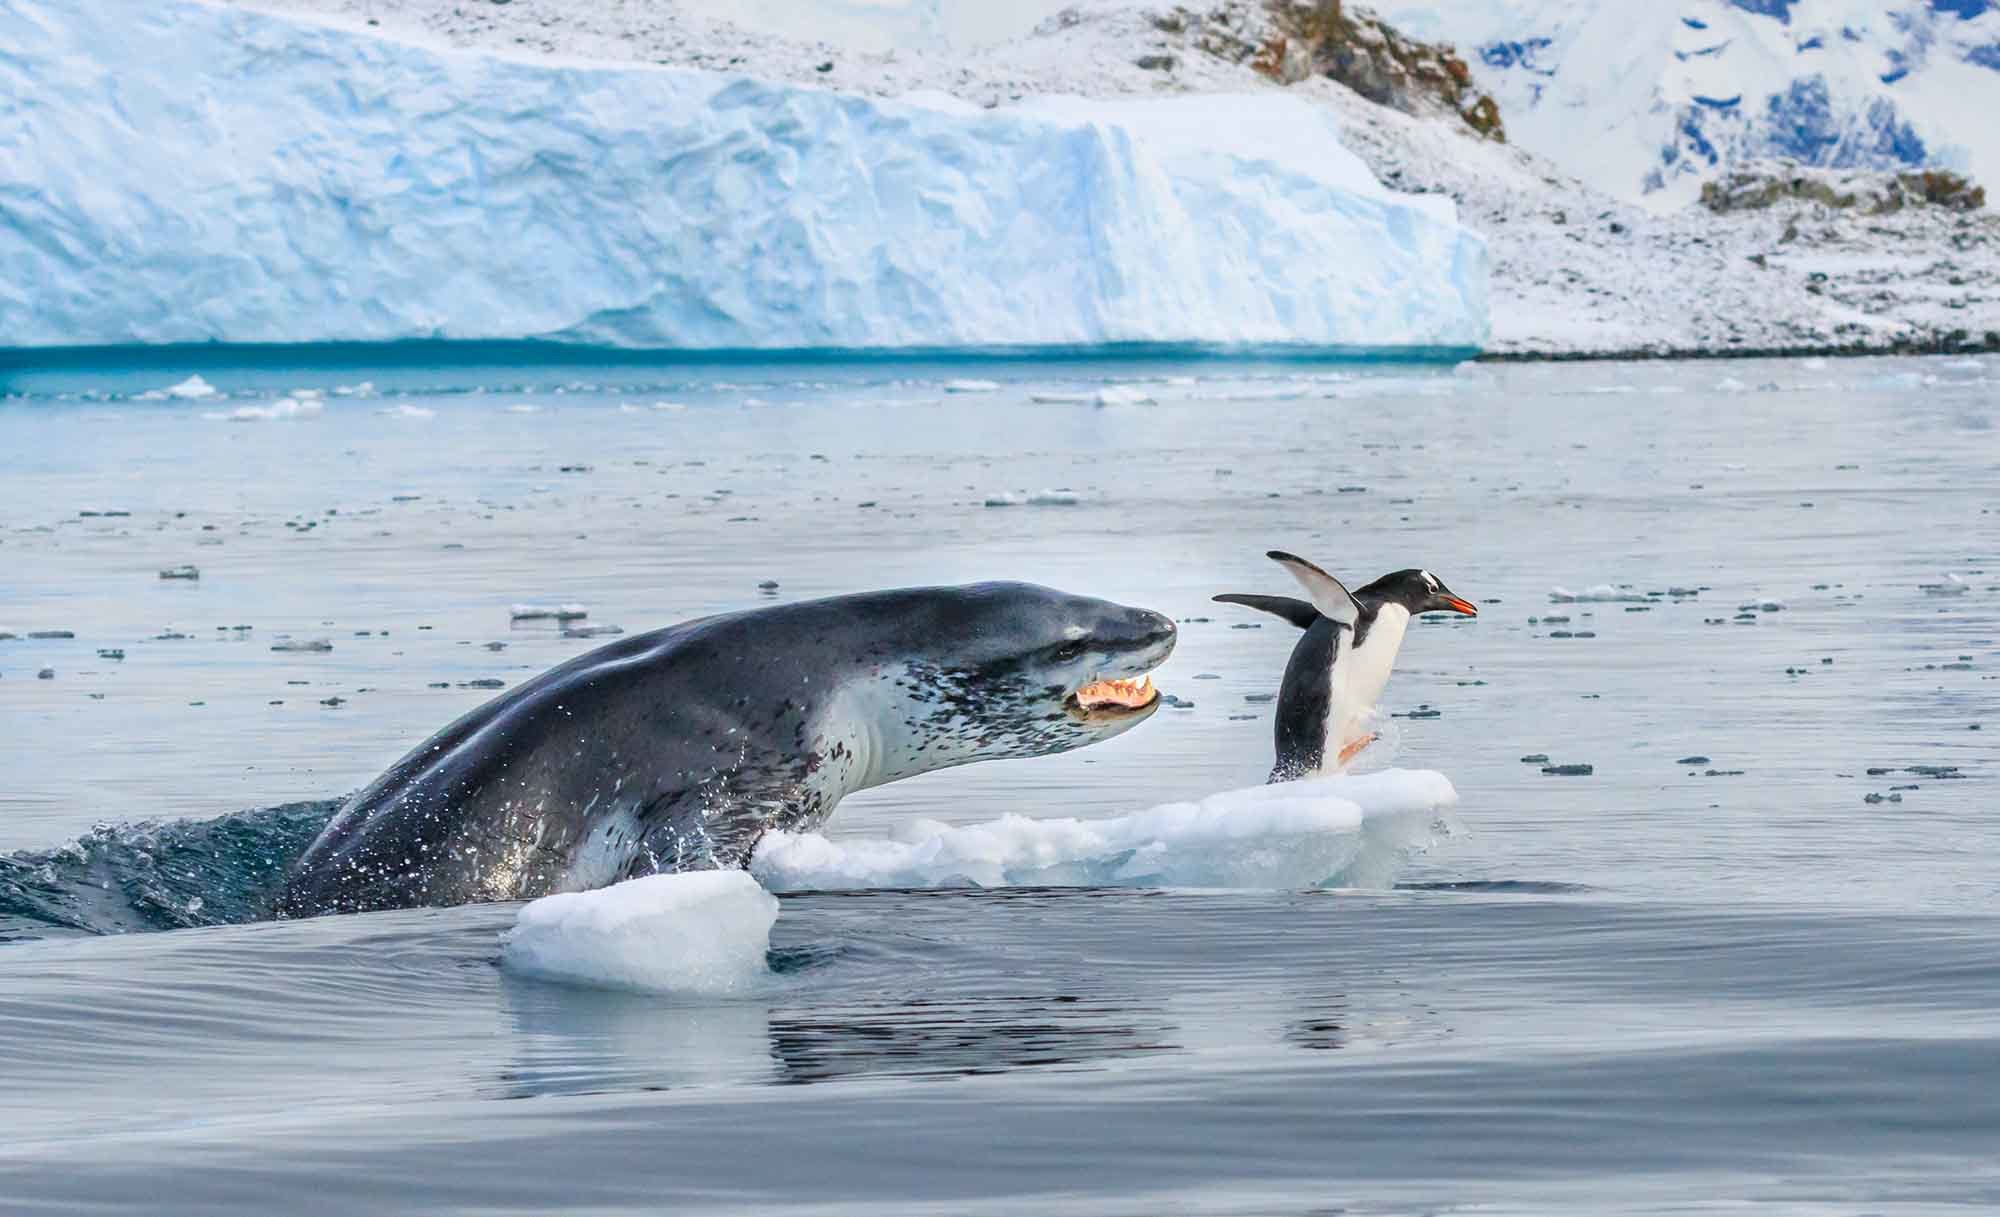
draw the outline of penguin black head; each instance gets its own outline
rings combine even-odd
[[[1468,616],[1478,616],[1477,606],[1455,594],[1428,570],[1411,568],[1393,572],[1360,589],[1356,594],[1356,598],[1369,603],[1392,603],[1400,605],[1413,615],[1432,612],[1450,612]]]

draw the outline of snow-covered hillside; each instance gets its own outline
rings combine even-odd
[[[1498,97],[1511,139],[1603,190],[1665,207],[1687,203],[1719,168],[1758,159],[1783,158],[1811,166],[1854,168],[1944,167],[2000,185],[2000,3],[1990,0],[1679,0],[1659,4],[1572,0],[1384,0],[1375,6],[1386,18],[1415,35],[1451,39],[1468,50],[1479,83]]]
[[[536,337],[671,348],[960,348],[1151,342],[1384,348],[1480,346],[1487,338],[1486,251],[1444,198],[1387,191],[1340,141],[1336,112],[1284,92],[1090,102],[1043,95],[989,110],[940,94],[892,101],[708,71],[455,52],[191,0],[0,0],[0,346]]]

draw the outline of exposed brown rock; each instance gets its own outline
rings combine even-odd
[[[1254,55],[1251,65],[1268,77],[1290,84],[1310,74],[1322,75],[1349,87],[1368,100],[1412,115],[1452,112],[1480,135],[1504,142],[1504,129],[1497,103],[1473,87],[1470,69],[1450,45],[1425,43],[1404,36],[1370,12],[1335,0],[1269,0],[1268,9],[1277,31]]]

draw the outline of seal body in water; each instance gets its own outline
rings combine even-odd
[[[1026,584],[989,583],[866,593],[719,615],[629,637],[577,657],[475,709],[411,752],[345,805],[295,865],[276,903],[279,916],[515,899],[592,888],[654,871],[743,866],[767,829],[809,830],[825,822],[843,795],[919,773],[985,759],[1034,756],[1069,750],[1122,733],[1153,713],[1159,699],[1149,675],[1174,649],[1175,626],[1161,614]]]
[[[1477,617],[1477,607],[1452,592],[1427,570],[1407,569],[1393,572],[1351,593],[1333,576],[1309,561],[1278,550],[1266,554],[1292,574],[1312,599],[1230,593],[1212,597],[1216,601],[1242,605],[1278,615],[1304,631],[1288,662],[1281,685],[1274,725],[1276,760],[1268,781],[1281,782],[1344,767],[1376,737],[1370,726],[1375,707],[1386,686],[1412,617],[1438,611]]]

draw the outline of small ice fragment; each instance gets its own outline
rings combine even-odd
[[[72,639],[76,636],[73,631],[65,629],[53,629],[49,630],[29,631],[25,637],[32,640],[49,640]]]
[[[1100,407],[1123,405],[1140,405],[1155,404],[1152,396],[1143,390],[1134,387],[1113,385],[1098,390],[1092,399],[1094,404]]]
[[[270,651],[277,652],[324,653],[334,649],[329,639],[312,639],[310,640],[286,640],[272,644]]]
[[[561,637],[571,639],[584,639],[617,636],[624,634],[623,628],[612,624],[600,624],[594,623],[580,626],[566,626],[561,631]]]
[[[217,390],[199,374],[195,374],[183,381],[166,389],[165,394],[174,398],[186,400],[199,400],[217,395]]]
[[[516,403],[504,407],[505,412],[517,414],[531,414],[540,412],[542,408],[538,405],[527,403]]]
[[[189,564],[181,565],[162,569],[159,573],[159,578],[165,580],[199,580],[200,572],[196,566]]]
[[[497,678],[478,678],[460,683],[461,687],[477,689],[499,689],[505,687],[505,682]]]
[[[427,420],[435,417],[435,410],[426,407],[404,404],[398,405],[380,410],[375,413],[382,416],[410,420]]]
[[[98,657],[102,659],[122,661],[125,657],[124,649],[117,648],[99,648],[96,653]]]
[[[1044,404],[1092,404],[1096,402],[1096,395],[1088,393],[1045,391],[1030,393],[1030,400],[1035,403]]]
[[[1970,590],[1970,584],[1957,574],[1946,572],[1943,582],[1919,584],[1919,590],[1928,595],[1939,596],[1952,596],[1964,594]]]
[[[541,605],[528,603],[517,603],[510,606],[511,620],[551,620],[562,621],[581,620],[588,616],[588,609],[580,604]]]
[[[1029,496],[1027,501],[1029,505],[1042,506],[1073,506],[1081,503],[1081,496],[1075,491],[1065,488],[1055,488],[1040,491]]]
[[[1577,593],[1560,586],[1553,587],[1549,595],[1551,603],[1647,603],[1649,598],[1636,592],[1601,583]]]
[[[964,394],[987,393],[997,391],[1001,387],[997,381],[979,379],[955,379],[947,382],[943,387],[947,393]]]
[[[1555,764],[1542,767],[1541,772],[1546,775],[1567,776],[1591,776],[1594,772],[1594,766],[1590,764]]]
[[[272,420],[303,417],[315,417],[323,412],[323,404],[316,400],[304,400],[288,397],[267,405],[245,405],[226,412],[204,412],[204,419],[240,422]]]
[[[989,508],[1018,506],[1026,502],[1026,496],[1019,493],[1001,492],[985,498],[983,505]]]
[[[514,926],[501,936],[501,967],[520,975],[589,987],[656,992],[727,994],[749,989],[766,977],[770,931],[779,914],[779,901],[742,870],[717,870],[643,876],[596,891],[557,894],[532,901],[519,911]]]
[[[56,674],[54,669],[49,667],[44,667],[37,672],[37,678],[41,680],[53,680]]]

